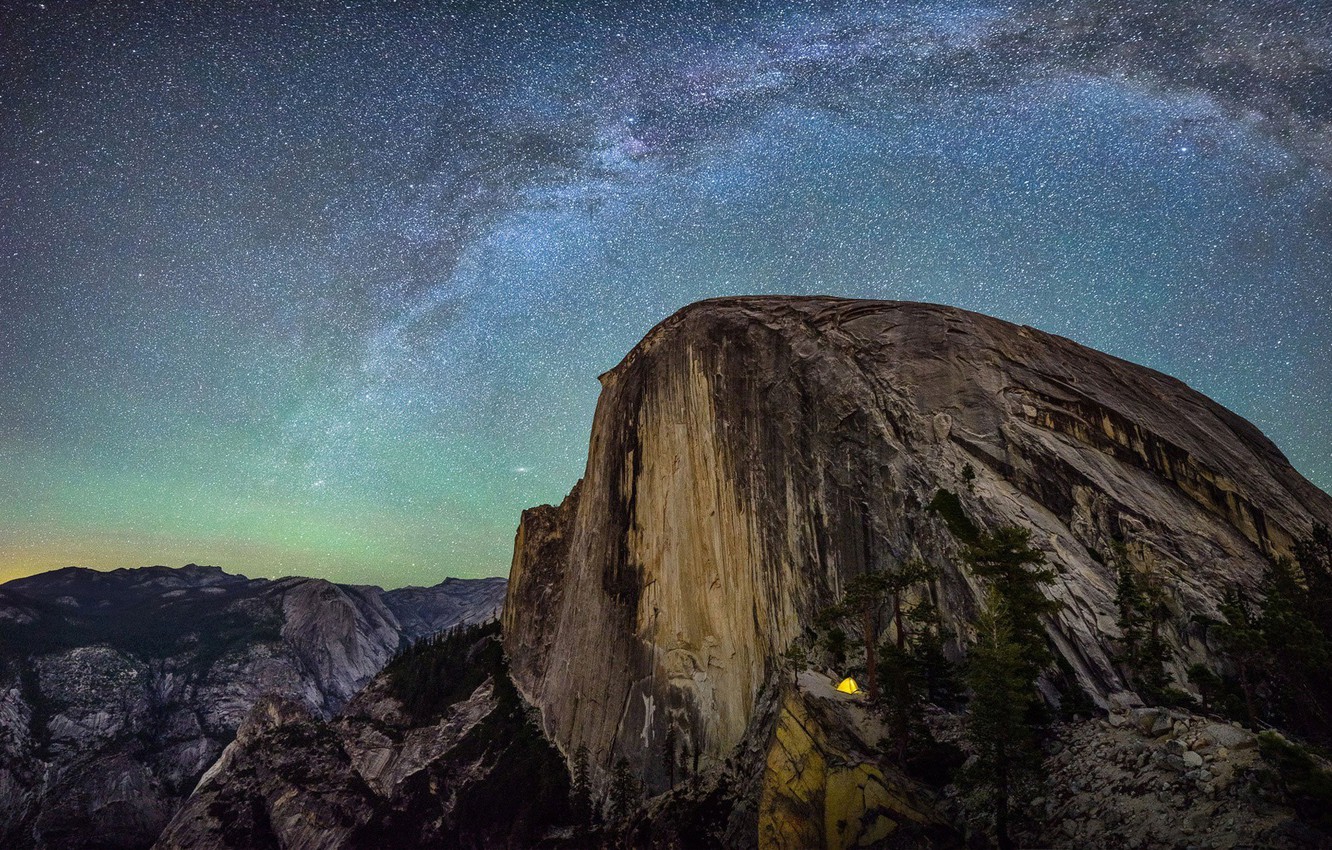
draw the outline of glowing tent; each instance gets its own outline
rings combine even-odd
[[[849,694],[858,694],[861,692],[859,686],[853,678],[847,677],[840,682],[836,687],[838,691]]]

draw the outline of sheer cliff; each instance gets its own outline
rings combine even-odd
[[[586,745],[596,781],[604,783],[611,765],[623,757],[653,791],[670,784],[666,747],[685,753],[704,768],[724,762],[744,742],[782,654],[855,575],[918,557],[941,570],[930,591],[959,642],[967,637],[981,583],[962,566],[961,543],[930,504],[941,490],[955,494],[964,513],[982,527],[1022,526],[1059,572],[1048,593],[1064,605],[1046,624],[1067,679],[1105,709],[1138,703],[1113,662],[1115,575],[1107,554],[1121,544],[1131,564],[1156,576],[1165,590],[1170,670],[1180,688],[1189,663],[1215,660],[1202,621],[1216,616],[1225,586],[1255,584],[1270,557],[1285,555],[1318,524],[1332,524],[1332,499],[1299,475],[1272,443],[1248,422],[1174,379],[1044,332],[942,305],[759,296],[713,300],[687,307],[657,326],[602,381],[584,478],[563,505],[527,511],[519,528],[504,615],[504,644],[519,692],[540,710],[546,733],[567,755]]]

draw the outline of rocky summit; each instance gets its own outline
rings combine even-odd
[[[896,831],[921,836],[941,817],[881,771],[862,724],[850,721],[790,656],[856,577],[915,561],[932,570],[926,596],[936,608],[954,660],[964,655],[987,585],[968,565],[967,541],[994,528],[1024,528],[1054,574],[1042,591],[1056,609],[1042,620],[1054,660],[1039,683],[1049,705],[1065,711],[1124,712],[1149,700],[1120,664],[1117,569],[1149,577],[1157,599],[1152,628],[1172,699],[1207,701],[1189,677],[1190,667],[1228,668],[1208,624],[1222,622],[1227,593],[1254,594],[1273,560],[1297,558],[1301,543],[1332,522],[1332,498],[1304,479],[1254,426],[1177,380],[1041,331],[941,305],[822,298],[757,297],[710,300],[687,307],[658,325],[601,382],[585,476],[561,505],[526,511],[519,527],[504,614],[504,641],[517,689],[538,709],[545,734],[568,756],[586,749],[593,784],[606,791],[621,763],[652,795],[671,790],[681,755],[701,773],[727,772],[747,787],[729,792],[727,841],[779,847],[799,822],[810,834],[799,846],[866,846]]]
[[[493,619],[504,596],[504,579],[448,580],[433,587],[390,590],[303,578],[251,579],[212,567],[190,565],[183,568],[150,567],[109,571],[69,568],[0,584],[0,846],[11,848],[148,847],[263,696],[283,699],[318,717],[336,713],[405,644],[456,625]]]

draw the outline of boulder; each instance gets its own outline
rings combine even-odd
[[[1237,726],[1219,723],[1210,723],[1201,731],[1201,737],[1207,741],[1213,746],[1227,750],[1238,750],[1249,749],[1257,746],[1257,739],[1253,734]]]
[[[1173,726],[1164,709],[1158,708],[1138,708],[1130,710],[1130,717],[1135,728],[1145,736],[1154,737],[1163,735],[1172,730]]]

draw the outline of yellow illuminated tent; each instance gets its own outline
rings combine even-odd
[[[847,677],[840,682],[836,687],[838,691],[849,694],[858,694],[861,692],[859,686],[853,678]]]

